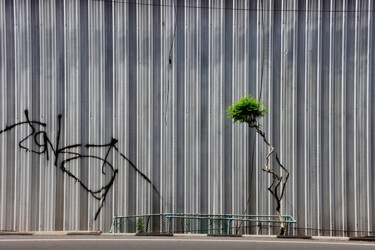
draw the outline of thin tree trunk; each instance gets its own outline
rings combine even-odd
[[[265,133],[258,128],[256,128],[256,132],[263,138],[263,140],[271,149],[268,154],[267,154],[265,163],[262,169],[264,171],[270,174],[272,174],[273,179],[272,182],[267,189],[268,189],[276,201],[276,209],[275,207],[276,213],[281,223],[280,228],[280,235],[283,235],[285,232],[285,219],[281,215],[280,211],[281,205],[281,201],[283,197],[286,185],[287,179],[288,181],[289,174],[288,170],[281,164],[277,154],[276,153],[276,158],[277,162],[280,166],[287,174],[284,183],[282,180],[283,177],[281,177],[274,171],[268,167],[270,157],[274,151],[274,149],[273,145],[269,142],[265,136]],[[278,190],[281,183],[282,187],[280,195],[278,194]]]

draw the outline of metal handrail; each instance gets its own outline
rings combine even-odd
[[[202,214],[192,213],[188,214],[180,213],[163,213],[159,214],[149,214],[137,215],[119,216],[115,216],[112,221],[111,229],[110,229],[109,233],[117,232],[118,226],[118,219],[122,220],[141,217],[148,217],[147,222],[146,231],[149,225],[148,223],[150,218],[159,216],[159,217],[167,219],[168,229],[169,233],[172,231],[171,226],[172,225],[171,220],[173,218],[181,218],[182,224],[185,219],[210,220],[214,220],[227,221],[226,227],[227,229],[227,234],[229,234],[232,221],[253,222],[265,223],[281,223],[281,221],[273,219],[279,217],[276,215],[253,215],[231,214]],[[285,233],[290,234],[291,225],[298,222],[290,215],[283,215],[284,222],[286,224],[287,232]],[[161,220],[161,228],[167,228],[166,224],[163,224],[164,220]],[[268,217],[270,219],[264,219]]]

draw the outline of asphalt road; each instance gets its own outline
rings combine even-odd
[[[55,250],[62,249],[133,249],[166,249],[170,250],[179,249],[213,249],[217,250],[222,249],[283,249],[294,250],[292,249],[315,250],[322,249],[326,250],[337,249],[341,250],[362,249],[375,249],[375,242],[337,241],[303,240],[290,239],[248,238],[234,238],[212,237],[141,237],[119,236],[0,236],[0,249],[51,249]]]

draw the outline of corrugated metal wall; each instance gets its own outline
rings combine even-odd
[[[117,215],[170,212],[203,213],[274,214],[274,203],[266,188],[271,179],[261,169],[267,149],[255,132],[226,118],[225,108],[247,92],[263,99],[269,111],[262,121],[263,129],[281,156],[281,160],[291,173],[282,207],[282,213],[293,215],[298,221],[299,233],[343,235],[347,231],[374,231],[375,219],[371,212],[375,210],[374,132],[375,74],[375,17],[373,1],[328,0],[252,1],[178,1],[148,0],[110,1],[102,0],[76,1],[0,0],[0,129],[25,120],[24,109],[29,110],[31,120],[39,120],[47,124],[45,130],[55,145],[58,128],[58,115],[62,114],[61,147],[76,144],[107,144],[113,137],[118,139],[118,149],[152,180],[163,198],[115,152],[109,156],[119,172],[98,219],[93,219],[100,204],[74,180],[55,166],[53,156],[37,155],[20,148],[18,143],[32,132],[30,127],[22,125],[0,135],[0,230],[62,230],[109,229],[112,216]],[[68,164],[68,169],[90,187],[102,187],[107,181],[98,162],[87,158]],[[81,147],[80,152],[105,156],[105,149]],[[22,143],[35,150],[39,148],[31,139]]]

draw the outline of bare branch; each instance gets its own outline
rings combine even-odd
[[[281,200],[283,197],[287,181],[288,181],[289,176],[289,172],[281,163],[279,159],[278,154],[276,154],[276,159],[281,168],[286,172],[286,175],[285,180],[282,185],[282,189],[281,194],[279,199]]]
[[[275,198],[276,200],[277,198],[277,196],[272,189],[272,187],[274,184],[276,180],[276,178],[273,174],[273,181],[272,182],[267,189],[270,191],[268,192],[272,192],[271,193]]]
[[[262,137],[264,141],[271,149],[271,151],[267,154],[266,159],[265,166],[264,164],[264,169],[269,170],[268,166],[269,160],[269,158],[274,151],[274,147],[268,142],[265,136],[265,133],[263,132],[258,128],[256,128],[256,132]]]

